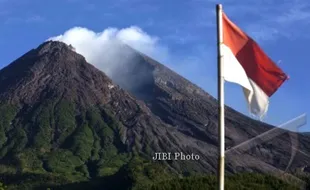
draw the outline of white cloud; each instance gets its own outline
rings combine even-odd
[[[95,32],[86,28],[79,27],[75,27],[65,32],[64,34],[50,38],[49,40],[61,41],[69,45],[70,44],[75,48],[76,52],[84,56],[88,62],[94,65],[101,70],[118,83],[132,87],[137,81],[132,82],[128,85],[128,77],[120,76],[120,71],[129,70],[129,67],[133,67],[135,56],[131,50],[122,46],[126,44],[139,51],[162,62],[167,62],[169,58],[168,48],[167,48],[159,43],[159,38],[149,35],[139,28],[140,27],[132,26],[124,29],[108,28],[98,33]]]
[[[208,52],[194,49],[193,53],[189,50],[187,55],[172,54],[168,47],[160,43],[160,39],[158,37],[150,35],[145,32],[140,28],[135,26],[121,29],[115,28],[108,28],[100,32],[95,32],[86,28],[76,27],[70,29],[61,35],[50,38],[49,40],[61,41],[69,45],[70,44],[75,48],[76,52],[84,56],[88,62],[92,64],[104,72],[117,83],[128,88],[135,88],[134,85],[140,85],[143,80],[140,76],[133,76],[139,74],[133,73],[130,75],[125,76],[124,72],[120,75],[120,71],[128,70],[128,67],[133,67],[133,63],[137,61],[131,51],[127,51],[122,45],[124,43],[164,64],[168,67],[197,84],[201,85],[210,80],[210,74],[201,71],[206,71],[210,69],[206,63]],[[147,77],[145,73],[142,75]],[[140,73],[143,73],[142,68]]]
[[[140,27],[132,26],[127,28],[122,29],[112,28],[108,28],[98,33],[83,27],[75,27],[65,32],[64,34],[50,38],[49,40],[54,40],[61,41],[65,43],[70,44],[76,48],[76,51],[84,56],[88,62],[97,66],[104,71],[109,72],[105,69],[110,66],[106,64],[117,64],[117,62],[111,63],[107,59],[111,60],[115,60],[118,53],[121,53],[119,47],[121,49],[120,42],[124,42],[126,44],[143,53],[152,57],[155,57],[161,61],[167,60],[168,56],[168,48],[162,45],[161,46],[157,37],[149,35],[139,28]],[[109,55],[105,54],[109,51]]]

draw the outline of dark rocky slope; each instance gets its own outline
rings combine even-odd
[[[163,162],[173,171],[185,174],[198,172],[215,173],[217,166],[217,104],[214,98],[192,83],[150,58],[126,46],[122,47],[135,55],[129,66],[130,70],[120,70],[117,75],[111,76],[112,80],[102,72],[86,62],[84,57],[72,51],[70,47],[60,42],[45,42],[37,48],[30,51],[0,71],[0,110],[2,114],[0,118],[0,174],[13,174],[29,172],[60,175],[64,175],[73,180],[90,178],[111,175],[115,173],[130,160],[133,154],[138,154],[150,161],[155,152],[182,152],[186,154],[194,153],[200,156],[199,161],[171,161]],[[227,172],[234,173],[240,171],[253,171],[267,173],[282,174],[291,159],[291,138],[287,132],[265,143],[260,144],[245,152],[239,151],[227,154],[226,166]],[[272,126],[253,120],[237,112],[226,106],[226,147],[232,147],[272,128]],[[298,135],[298,150],[289,171],[294,173],[309,165],[310,141],[305,135]],[[130,80],[141,82],[129,87]],[[125,78],[129,81],[121,81]]]
[[[138,85],[134,88],[123,85],[118,81],[117,77],[111,76],[113,81],[120,84],[123,88],[129,91],[139,99],[144,101],[154,114],[161,118],[161,120],[171,125],[180,132],[189,138],[193,138],[208,145],[207,149],[211,154],[207,154],[210,159],[212,154],[213,156],[217,146],[217,100],[197,86],[158,62],[143,54],[128,47],[126,51],[132,51],[136,53],[135,57],[128,67],[133,69],[128,71],[118,73],[125,78],[129,78],[133,75],[141,78],[146,73],[150,73],[147,78],[143,77],[144,83]],[[228,166],[227,167],[228,171],[237,171],[241,170],[266,172],[266,171],[279,169],[282,170],[290,168],[291,172],[309,164],[310,139],[304,134],[300,134],[289,132],[282,130],[277,130],[280,135],[272,138],[264,143],[262,143],[262,139],[256,141],[261,141],[258,145],[250,149],[246,152],[240,152],[242,149],[236,149],[227,155]],[[234,110],[229,107],[225,107],[226,127],[225,131],[226,135],[225,140],[228,149],[270,130],[275,127],[252,119]],[[263,138],[268,138],[275,133],[271,133]],[[213,160],[212,165],[216,165],[215,159]],[[240,155],[236,155],[239,151]],[[292,158],[292,163],[289,162]]]

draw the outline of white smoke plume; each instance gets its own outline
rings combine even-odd
[[[131,61],[131,56],[128,52],[124,52],[124,50],[120,44],[122,42],[143,53],[160,61],[164,62],[168,60],[168,49],[165,47],[159,44],[159,41],[157,37],[146,34],[143,30],[135,26],[130,27],[122,29],[112,28],[108,28],[101,32],[97,33],[93,31],[86,28],[79,27],[75,27],[67,31],[63,34],[58,36],[52,37],[47,40],[61,41],[69,45],[71,45],[75,48],[76,52],[84,56],[88,62],[92,64],[103,71],[109,76],[113,78],[113,75],[118,69],[126,67],[126,62]]]
[[[148,73],[138,76],[135,72],[125,76],[119,73],[120,70],[130,70],[129,67],[132,67],[132,63],[136,61],[134,56],[131,51],[125,51],[119,43],[122,42],[160,62],[173,70],[183,76],[202,87],[208,87],[211,92],[216,92],[216,86],[213,78],[207,77],[211,74],[206,74],[206,71],[214,71],[207,64],[207,51],[198,49],[194,55],[190,53],[187,55],[172,54],[167,46],[163,45],[158,37],[149,35],[138,27],[134,26],[122,29],[114,28],[108,28],[100,32],[95,32],[89,29],[81,27],[74,27],[65,32],[61,35],[49,38],[48,40],[61,41],[75,48],[76,52],[84,56],[88,62],[104,72],[116,83],[128,90],[134,90],[137,86],[141,86],[141,82],[145,81]],[[143,68],[139,70],[143,74]]]

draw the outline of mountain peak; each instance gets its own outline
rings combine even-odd
[[[43,43],[35,49],[36,51],[36,56],[49,56],[49,58],[57,60],[58,59],[62,59],[66,58],[69,60],[60,63],[73,62],[74,62],[74,60],[78,61],[78,60],[82,61],[81,60],[85,61],[85,58],[81,55],[76,53],[74,48],[71,44],[69,45],[66,44],[66,43],[58,41],[48,41]],[[59,62],[55,62],[53,63],[57,63]]]
[[[7,112],[7,105],[14,107],[14,114],[10,114],[11,119],[5,115],[6,122],[0,121],[0,158],[7,156],[8,160],[28,167],[25,171],[36,171],[41,170],[54,173],[70,168],[72,174],[82,172],[77,175],[85,176],[81,166],[92,176],[99,177],[106,174],[102,171],[111,171],[110,165],[105,165],[111,160],[122,161],[119,167],[112,163],[113,171],[117,172],[123,165],[127,163],[132,153],[137,152],[151,160],[155,152],[177,152],[187,154],[199,155],[199,160],[162,162],[180,174],[205,172],[212,173],[216,172],[218,136],[217,123],[217,101],[197,86],[149,57],[125,46],[120,50],[126,52],[116,57],[124,63],[113,72],[112,80],[105,74],[87,62],[83,56],[75,52],[72,46],[61,42],[47,41],[24,55],[0,71],[0,111]],[[260,144],[261,140],[249,150],[235,149],[227,158],[227,171],[232,174],[241,171],[253,171],[278,174],[282,174],[290,160],[291,143],[288,134],[283,134],[278,137],[271,138],[267,142]],[[226,137],[225,142],[226,147],[234,147],[271,129],[271,126],[250,119],[230,108],[226,107],[225,124]],[[291,165],[292,171],[297,171],[302,167],[310,165],[307,154],[310,154],[308,146],[310,142],[306,136],[299,136],[300,149],[303,154],[297,153]],[[31,156],[35,155],[37,166],[33,165],[32,159],[23,160],[22,154],[29,159],[28,149],[32,149]],[[71,162],[73,158],[68,156],[74,156],[81,162]],[[63,158],[62,165],[58,167],[58,158]],[[94,166],[95,170],[88,168],[90,162]],[[107,65],[116,63],[113,58]]]
[[[100,102],[100,97],[105,97],[107,86],[112,84],[111,80],[102,72],[87,62],[83,56],[75,52],[71,46],[62,42],[54,41],[47,41],[36,48],[28,52],[5,68],[0,71],[0,97],[12,101],[16,103],[36,101],[40,99],[55,96],[66,96],[66,98],[76,100],[81,99],[85,104],[92,104]]]
[[[47,41],[43,43],[37,48],[38,52],[38,55],[42,55],[46,53],[58,52],[67,53],[72,53],[72,52],[74,49],[71,44],[69,45],[66,44],[66,43],[58,41]]]

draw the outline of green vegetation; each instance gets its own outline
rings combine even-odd
[[[0,105],[0,158],[6,161],[0,163],[0,177],[9,189],[30,189],[44,185],[51,186],[76,182],[87,181],[102,177],[107,177],[115,175],[123,166],[129,162],[131,155],[125,151],[125,146],[121,141],[121,133],[122,127],[113,117],[102,108],[93,108],[86,110],[82,108],[78,108],[72,103],[55,98],[45,100],[32,107],[28,107],[19,112],[17,107],[5,104]]]
[[[72,103],[64,101],[61,101],[56,105],[54,110],[55,122],[55,126],[56,126],[58,131],[59,131],[57,140],[56,138],[57,144],[62,144],[68,136],[72,134],[72,133],[75,129],[76,125],[75,116],[75,111],[74,113],[75,107]]]
[[[2,183],[0,181],[0,190],[6,190],[7,187]]]
[[[20,167],[23,172],[32,172],[37,173],[44,172],[44,170],[42,167],[43,162],[40,159],[36,153],[31,149],[26,149],[20,153],[16,156],[19,163],[19,169]]]
[[[81,166],[83,163],[80,158],[74,155],[73,154],[72,152],[65,150],[58,150],[50,153],[46,156],[46,170],[57,174],[71,174],[75,172],[75,168],[78,166]]]
[[[4,150],[0,152],[0,157],[2,157],[4,153],[5,154],[7,150],[6,149],[8,148],[2,148],[4,147],[7,142],[8,138],[6,132],[10,130],[12,125],[11,125],[14,118],[16,114],[16,107],[14,106],[9,105],[5,104],[1,104],[0,107],[0,111],[1,115],[0,120],[0,148],[1,150],[4,149]]]
[[[129,153],[123,141],[125,128],[103,107],[95,107],[85,110],[71,103],[57,99],[50,99],[21,111],[13,106],[4,104],[0,105],[0,157],[2,161],[0,165],[0,190],[9,189],[20,190],[35,189],[103,189],[112,189],[120,190],[125,189],[142,190],[191,189],[216,189],[216,176],[192,176],[181,178],[159,163],[150,162],[145,160],[136,152]],[[253,174],[239,174],[226,177],[226,187],[231,190],[238,189],[288,189],[293,190],[297,188],[272,176]],[[147,144],[145,150],[151,151]]]
[[[31,120],[26,126],[27,132],[33,134],[29,140],[30,140],[33,148],[37,149],[48,150],[51,148],[51,144],[52,136],[53,129],[51,121],[53,117],[53,102],[51,101],[46,101],[36,107],[29,116]]]
[[[238,189],[247,190],[256,190],[269,189],[280,190],[278,189],[285,190],[299,190],[300,188],[286,183],[283,181],[272,176],[266,175],[247,173],[243,174],[239,174],[231,176],[227,176],[225,181],[225,185],[226,189],[233,190],[240,190]],[[198,190],[217,190],[217,181],[216,176],[211,176],[199,177],[195,176],[193,177],[188,177],[180,179],[172,179],[155,183],[144,187],[135,188],[135,190],[176,190],[180,189],[185,190],[189,190],[193,189]]]
[[[34,187],[38,189],[46,189],[48,188],[57,190],[66,189],[76,189],[74,190],[91,189],[98,190],[103,188],[110,190],[124,190],[128,189],[137,190],[189,190],[193,189],[202,190],[213,190],[217,189],[217,185],[216,176],[194,176],[181,178],[174,175],[167,171],[166,168],[161,165],[156,164],[144,161],[139,158],[134,158],[113,175],[88,180],[72,181],[60,176],[42,175],[36,175],[27,173],[22,176],[15,177],[14,181],[22,181],[22,185],[14,185],[16,184],[9,185],[7,189],[30,189]],[[279,190],[277,189],[286,190],[298,190],[299,188],[285,182],[275,177],[267,175],[248,173],[227,176],[225,183],[228,190],[253,190],[270,189]]]
[[[85,161],[89,159],[91,156],[92,146],[94,142],[93,132],[87,124],[82,124],[82,126],[78,127],[73,137],[71,146],[70,147],[70,148],[74,154],[78,156],[81,160]]]

